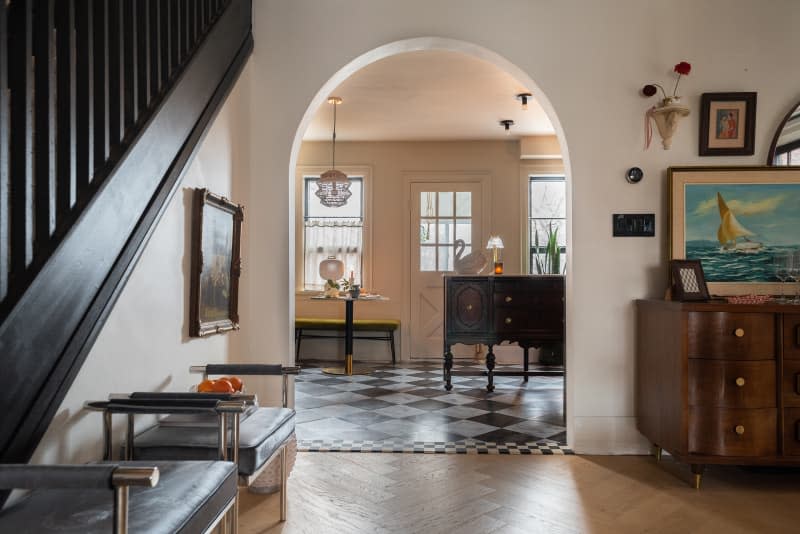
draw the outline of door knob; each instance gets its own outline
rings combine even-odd
[[[744,337],[745,333],[744,329],[740,328],[737,328],[734,332],[735,336],[740,338],[743,337]]]
[[[466,306],[466,310],[469,311],[471,311],[473,308],[474,307],[470,304]]]
[[[735,427],[735,431],[737,435],[743,435],[745,431],[745,429],[743,425],[738,425]]]
[[[506,296],[505,298],[505,302],[508,303],[510,303],[512,301],[512,297],[510,296]]]
[[[505,324],[507,324],[507,325],[512,323],[512,319],[510,317],[506,317],[508,318],[505,318]]]
[[[736,385],[740,387],[744,386],[746,382],[744,378],[742,377],[737,377],[735,381]]]

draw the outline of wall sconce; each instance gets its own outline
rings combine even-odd
[[[662,145],[665,150],[671,149],[672,138],[677,130],[678,125],[681,119],[689,115],[690,111],[688,106],[684,105],[679,102],[668,102],[665,98],[661,105],[654,106],[647,111],[646,116],[646,148],[649,148],[652,138],[652,127],[650,121],[651,119],[655,122],[657,130],[662,140]]]
[[[521,93],[516,95],[517,99],[521,100],[521,107],[524,112],[528,109],[528,99],[533,97],[531,93]]]
[[[494,274],[503,274],[503,264],[500,260],[500,249],[504,249],[504,245],[502,239],[498,236],[490,236],[486,248],[487,250],[492,249],[493,253]]]
[[[509,119],[505,119],[498,122],[504,127],[506,134],[506,135],[510,135],[510,128],[513,124],[514,126],[514,121]]]

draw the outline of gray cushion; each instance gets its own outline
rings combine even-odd
[[[119,465],[157,466],[161,472],[159,482],[155,488],[130,487],[129,532],[134,533],[163,534],[172,533],[190,534],[205,531],[234,498],[237,491],[236,469],[231,462],[119,462]],[[109,489],[62,489],[58,490],[36,490],[15,504],[0,512],[0,532],[37,533],[49,532],[90,534],[97,533],[107,534],[113,531],[113,491]]]
[[[134,457],[138,460],[209,460],[218,458],[218,430],[214,427],[189,427],[155,426],[136,436],[134,444]],[[266,461],[294,432],[295,424],[295,413],[293,409],[264,407],[258,409],[242,422],[240,428],[239,471],[241,475],[249,476],[255,473]]]

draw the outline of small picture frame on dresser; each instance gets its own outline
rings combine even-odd
[[[672,299],[679,301],[706,301],[710,298],[702,267],[701,260],[670,260],[670,268],[672,284]]]

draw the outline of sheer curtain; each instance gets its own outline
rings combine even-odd
[[[306,220],[304,229],[305,257],[304,273],[305,289],[322,290],[326,281],[319,276],[319,263],[331,256],[344,262],[345,268],[344,278],[349,278],[352,271],[356,285],[362,283],[362,275],[361,254],[363,234],[363,223],[361,219],[319,219],[311,218]]]

